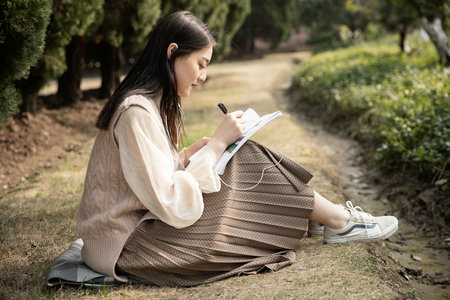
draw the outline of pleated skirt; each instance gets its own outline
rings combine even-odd
[[[220,192],[204,194],[204,211],[200,219],[191,226],[181,229],[176,229],[158,220],[147,220],[142,222],[129,237],[116,264],[116,271],[142,283],[162,286],[192,286],[212,282],[236,275],[252,274],[265,270],[277,270],[295,262],[295,250],[307,230],[309,216],[314,206],[314,191],[307,184],[312,177],[311,173],[291,160],[253,141],[247,141],[229,162],[222,178],[222,186]]]

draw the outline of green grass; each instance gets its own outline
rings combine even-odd
[[[293,76],[291,90],[301,97],[295,101],[302,101],[318,108],[333,123],[340,122],[352,130],[348,133],[359,136],[369,151],[375,163],[388,170],[403,170],[425,181],[446,185],[449,178],[450,130],[450,69],[438,64],[438,57],[432,43],[422,41],[417,37],[411,37],[410,45],[415,51],[410,55],[400,53],[395,37],[387,37],[382,40],[364,43],[349,48],[321,53],[307,60],[298,67]]]

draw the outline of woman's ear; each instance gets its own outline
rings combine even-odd
[[[170,59],[173,53],[177,48],[178,50],[178,45],[176,43],[172,43],[168,46],[167,51],[167,57]]]

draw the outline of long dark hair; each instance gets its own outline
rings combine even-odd
[[[141,94],[150,98],[162,96],[159,109],[166,132],[171,141],[174,148],[176,148],[181,129],[183,125],[182,114],[174,69],[174,62],[176,58],[189,55],[198,50],[210,46],[214,47],[216,43],[207,26],[191,13],[186,11],[178,11],[163,18],[150,34],[149,40],[141,56],[126,77],[120,84],[102,110],[97,118],[96,127],[103,130],[108,130],[112,118],[117,108],[127,96]],[[178,47],[168,59],[167,52],[168,46],[172,43],[176,43]]]

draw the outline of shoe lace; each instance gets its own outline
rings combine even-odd
[[[351,215],[355,215],[355,217],[360,218],[364,220],[372,220],[375,218],[369,213],[364,212],[360,206],[353,206],[353,204],[351,201],[347,201],[346,204],[347,208],[346,208],[350,213]]]

